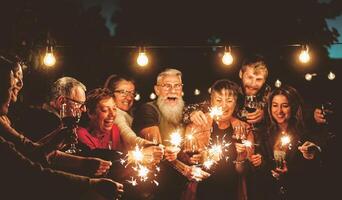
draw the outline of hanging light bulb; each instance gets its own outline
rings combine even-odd
[[[311,81],[313,77],[317,75],[316,73],[310,74],[311,73],[307,73],[306,75],[305,73],[305,78],[307,81]]]
[[[141,50],[141,48],[139,48],[139,54],[137,58],[137,64],[142,67],[143,67],[147,65],[149,61],[147,56],[145,52],[145,49]]]
[[[53,47],[50,45],[48,45],[46,49],[46,53],[43,60],[44,64],[49,67],[54,66],[56,62],[56,59],[53,53]]]
[[[200,95],[200,90],[196,88],[194,91],[194,95],[196,96]]]
[[[223,64],[227,65],[231,65],[233,63],[234,59],[231,53],[231,48],[229,45],[228,50],[228,52],[225,46],[225,51],[223,56],[222,59]]]
[[[334,80],[336,76],[333,72],[330,71],[328,75],[328,79],[330,80]]]
[[[139,101],[141,98],[140,94],[138,93],[136,93],[135,98],[134,96],[135,101]]]
[[[152,100],[156,99],[156,94],[152,92],[150,95],[150,99]]]
[[[299,58],[300,62],[304,63],[308,63],[310,60],[309,49],[307,45],[304,45],[303,47],[302,45],[302,49],[300,53]]]
[[[275,81],[275,87],[279,88],[280,87],[281,87],[282,82],[278,79]]]

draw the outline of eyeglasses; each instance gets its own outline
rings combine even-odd
[[[114,93],[118,93],[122,96],[125,97],[130,96],[131,97],[135,97],[136,94],[135,91],[120,90],[115,90]]]
[[[64,98],[73,103],[76,107],[80,109],[85,108],[86,104],[85,106],[85,102],[78,101],[70,98],[68,97],[64,97]]]
[[[183,85],[184,84],[174,84],[174,85],[167,83],[168,84],[164,84],[156,85],[161,87],[165,90],[168,90],[169,91],[173,89],[178,90],[182,89]]]

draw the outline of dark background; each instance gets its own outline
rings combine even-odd
[[[341,1],[333,0],[328,3],[321,3],[316,0],[292,0],[282,1],[262,0],[256,1],[238,0],[213,0],[209,1],[181,0],[164,1],[156,0],[119,0],[113,1],[116,8],[111,19],[112,24],[116,26],[114,35],[106,25],[106,19],[101,15],[102,9],[100,5],[84,6],[84,1],[78,0],[44,0],[13,0],[4,2],[0,9],[1,30],[0,35],[1,51],[10,51],[20,55],[26,62],[28,67],[25,71],[25,85],[20,100],[26,104],[37,104],[43,102],[50,84],[58,78],[65,75],[75,77],[84,83],[90,89],[102,86],[107,76],[113,73],[130,75],[137,80],[138,91],[142,96],[141,102],[147,101],[153,89],[157,73],[166,67],[174,67],[180,69],[183,73],[185,99],[188,103],[196,101],[203,96],[195,97],[193,93],[195,88],[200,89],[202,95],[206,94],[209,86],[218,78],[228,78],[238,82],[238,71],[244,58],[251,54],[261,54],[266,58],[270,71],[268,83],[273,86],[276,79],[280,79],[285,84],[289,84],[297,88],[309,104],[315,104],[326,100],[337,101],[340,82],[341,60],[329,58],[328,49],[331,45],[337,45],[339,34],[335,28],[329,28],[325,19],[333,19],[341,15],[342,10]],[[42,56],[45,52],[47,40],[54,45],[57,64],[50,69],[42,64]],[[235,60],[233,66],[224,66],[221,61],[223,48],[212,48],[212,46],[224,46],[232,44]],[[306,65],[297,62],[297,55],[301,48],[292,44],[309,44],[312,60]],[[151,63],[146,68],[137,67],[135,61],[139,46],[145,46]],[[305,72],[319,74],[309,82],[304,79]],[[331,81],[326,78],[330,70],[336,74],[336,79]]]

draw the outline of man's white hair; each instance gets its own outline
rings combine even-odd
[[[178,76],[180,79],[180,81],[182,77],[182,73],[178,70],[173,68],[168,68],[166,69],[160,73],[158,74],[157,79],[157,86],[165,76]]]

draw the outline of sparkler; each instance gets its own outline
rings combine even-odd
[[[156,177],[157,175],[156,173],[160,171],[159,167],[157,166],[152,167],[154,166],[149,167],[145,165],[144,164],[144,157],[143,148],[139,148],[138,144],[134,150],[129,152],[125,157],[125,159],[121,159],[120,162],[123,166],[126,163],[125,168],[131,164],[132,164],[131,169],[135,172],[136,172],[135,176],[131,176],[131,180],[126,181],[134,186],[138,185],[139,182],[145,182],[149,180],[149,176],[152,172],[156,172],[153,177]],[[160,184],[155,180],[154,179],[150,181],[158,186]]]
[[[212,167],[219,161],[223,158],[225,158],[225,160],[228,160],[229,158],[228,156],[224,157],[224,152],[228,151],[227,150],[227,147],[229,147],[231,143],[226,141],[225,138],[226,135],[225,134],[220,142],[217,136],[216,141],[216,143],[214,144],[210,143],[208,150],[208,157],[204,162],[203,164],[204,168],[208,169],[208,171]]]
[[[176,147],[180,147],[183,139],[182,138],[180,132],[179,134],[179,130],[176,131],[171,133],[170,137],[170,141],[171,145]]]
[[[288,135],[284,132],[282,132],[281,135],[282,135],[280,139],[281,144],[281,148],[289,146],[288,147],[290,150],[291,148],[291,139],[289,135]]]
[[[210,115],[212,119],[217,120],[223,115],[223,112],[222,107],[215,106],[210,108],[209,109],[209,115]]]

